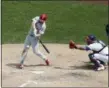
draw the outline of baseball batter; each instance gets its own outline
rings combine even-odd
[[[91,62],[94,63],[95,67],[96,72],[97,71],[106,69],[105,68],[105,64],[109,63],[108,62],[109,54],[108,50],[108,46],[103,42],[101,40],[97,40],[95,36],[93,35],[89,35],[87,36],[85,42],[86,40],[87,45],[83,47],[75,45],[74,49],[75,47],[75,49],[84,50],[88,51],[89,50],[93,51],[93,53],[91,53],[88,55]],[[74,47],[74,44],[71,40],[69,45],[71,49],[73,45]]]
[[[19,68],[23,68],[24,64],[23,66],[24,62],[25,58],[26,58],[28,50],[29,50],[30,46],[32,46],[33,52],[36,56],[37,55],[44,60],[47,66],[49,65],[49,62],[47,58],[39,49],[39,40],[38,40],[41,36],[42,35],[45,33],[46,27],[46,23],[45,23],[47,19],[47,15],[46,14],[42,14],[39,16],[37,16],[32,19],[31,29],[30,30],[25,40],[24,47],[23,51],[22,52],[20,64],[18,66]]]

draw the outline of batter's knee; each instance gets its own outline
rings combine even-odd
[[[23,49],[23,53],[27,52],[29,48],[30,47],[27,47]]]
[[[33,52],[35,55],[36,52],[33,48]]]
[[[34,49],[33,48],[33,53],[38,55],[39,54],[38,50]]]

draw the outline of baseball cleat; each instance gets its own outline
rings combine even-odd
[[[25,66],[23,64],[19,64],[17,67],[20,69],[21,69]]]
[[[106,68],[102,65],[96,69],[96,71],[100,71],[105,69]]]
[[[49,66],[50,64],[48,60],[45,60],[46,65]]]

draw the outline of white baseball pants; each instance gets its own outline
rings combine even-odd
[[[93,59],[95,59],[105,62],[103,63],[108,63],[108,60],[109,56],[107,55],[103,55],[98,53],[93,55]]]
[[[30,47],[31,46],[32,46],[33,52],[33,53],[37,55],[44,60],[46,60],[46,56],[42,53],[40,52],[39,47],[39,41],[37,37],[36,38],[33,36],[27,35],[26,40],[25,38],[24,48],[21,58],[21,64],[23,64],[25,59],[27,55],[28,50]]]

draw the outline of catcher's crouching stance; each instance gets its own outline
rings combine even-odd
[[[45,61],[46,65],[49,65],[49,62],[47,58],[39,49],[39,38],[42,37],[40,36],[44,34],[46,27],[46,23],[45,22],[47,19],[47,15],[46,14],[42,14],[39,16],[37,16],[32,19],[32,25],[30,30],[25,40],[24,47],[23,52],[22,50],[21,60],[18,66],[18,68],[23,68],[24,61],[27,55],[28,50],[30,47],[31,46],[32,46],[33,52],[33,53],[37,55]]]
[[[88,55],[91,62],[94,63],[95,67],[96,72],[97,71],[104,70],[105,69],[105,65],[108,64],[108,59],[109,55],[108,50],[108,46],[105,45],[101,40],[97,40],[95,36],[94,35],[91,35],[87,36],[85,40],[87,44],[86,46],[82,47],[83,46],[78,46],[72,41],[70,41],[69,46],[70,49],[74,49],[75,47],[75,49],[84,50],[88,51],[89,50],[93,51],[93,53],[91,53]]]

